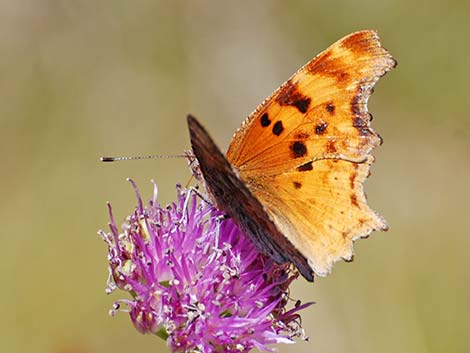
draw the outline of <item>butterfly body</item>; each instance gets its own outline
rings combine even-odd
[[[353,253],[352,243],[356,238],[368,236],[373,230],[387,230],[386,222],[367,206],[362,182],[367,178],[373,159],[371,151],[383,141],[370,127],[371,116],[367,109],[367,101],[377,80],[397,64],[381,45],[375,31],[360,31],[341,39],[304,66],[282,85],[249,116],[235,134],[225,157],[220,151],[202,126],[192,117],[188,118],[192,146],[208,190],[220,208],[226,211],[259,248],[279,262],[291,261],[308,280],[313,280],[313,273],[324,275],[329,273],[333,263],[339,259],[351,260]]]

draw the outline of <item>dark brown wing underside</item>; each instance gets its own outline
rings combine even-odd
[[[252,194],[241,180],[237,177],[230,164],[203,127],[193,116],[188,115],[188,124],[192,149],[197,159],[208,190],[216,201],[218,206],[230,216],[244,234],[254,243],[258,250],[269,256],[278,263],[290,262],[294,264],[302,275],[309,281],[313,281],[313,273],[306,259],[279,231],[269,217],[261,204]]]

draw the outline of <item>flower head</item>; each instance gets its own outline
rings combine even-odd
[[[239,352],[257,348],[262,351],[273,351],[268,345],[275,343],[293,343],[293,337],[304,336],[298,311],[311,304],[297,305],[287,311],[289,285],[299,275],[287,264],[276,264],[268,257],[258,252],[252,243],[244,236],[230,219],[223,219],[223,214],[188,191],[178,187],[177,201],[164,209],[157,203],[157,188],[154,183],[154,196],[145,207],[135,184],[131,181],[136,191],[139,204],[119,231],[109,204],[110,233],[99,232],[108,245],[110,276],[108,282],[108,292],[118,288],[131,294],[133,299],[117,301],[113,308],[123,310],[120,305],[125,304],[135,327],[142,333],[154,333],[165,339],[172,352]]]

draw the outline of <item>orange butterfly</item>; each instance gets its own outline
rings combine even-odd
[[[387,222],[368,207],[363,189],[363,182],[368,177],[370,166],[374,159],[370,152],[383,141],[370,127],[371,116],[367,109],[367,102],[375,84],[385,73],[396,66],[396,62],[382,46],[375,31],[366,30],[350,34],[335,43],[304,66],[282,85],[248,117],[234,135],[226,155],[223,155],[205,130],[193,116],[187,116],[193,153],[197,159],[207,191],[218,207],[229,215],[244,233],[264,252],[280,263],[290,261],[308,281],[313,281],[313,274],[324,276],[329,273],[334,262],[340,259],[351,260],[353,255],[353,240],[367,236],[374,230],[387,230]]]

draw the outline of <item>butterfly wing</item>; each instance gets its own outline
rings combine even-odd
[[[367,206],[362,184],[367,177],[373,158],[369,157],[366,162],[358,164],[340,160],[320,160],[312,164],[314,168],[304,171],[295,171],[283,173],[266,180],[268,186],[252,191],[253,195],[265,206],[267,212],[276,226],[307,259],[312,269],[316,274],[324,276],[330,272],[333,263],[339,259],[351,260],[353,253],[352,243],[355,239],[369,235],[374,230],[387,230],[386,222]]]
[[[386,229],[386,223],[367,206],[362,184],[367,177],[373,158],[370,154],[372,149],[381,143],[381,139],[370,127],[371,116],[367,110],[367,101],[377,80],[397,64],[381,44],[375,31],[360,31],[344,37],[304,66],[257,108],[235,133],[227,153],[227,160],[234,166],[240,178],[252,193],[261,203],[277,227],[308,260],[315,273],[325,275],[329,272],[333,263],[339,259],[351,259],[353,254],[352,243],[355,238],[367,236],[373,230]]]
[[[290,261],[297,267],[302,275],[309,281],[313,281],[313,273],[307,260],[277,228],[257,198],[253,196],[246,186],[238,177],[225,157],[213,141],[207,132],[192,115],[187,118],[192,148],[194,154],[199,162],[199,167],[203,175],[207,191],[217,204],[218,208],[223,210],[227,213],[243,232],[257,246],[259,250],[267,254],[279,263]]]

